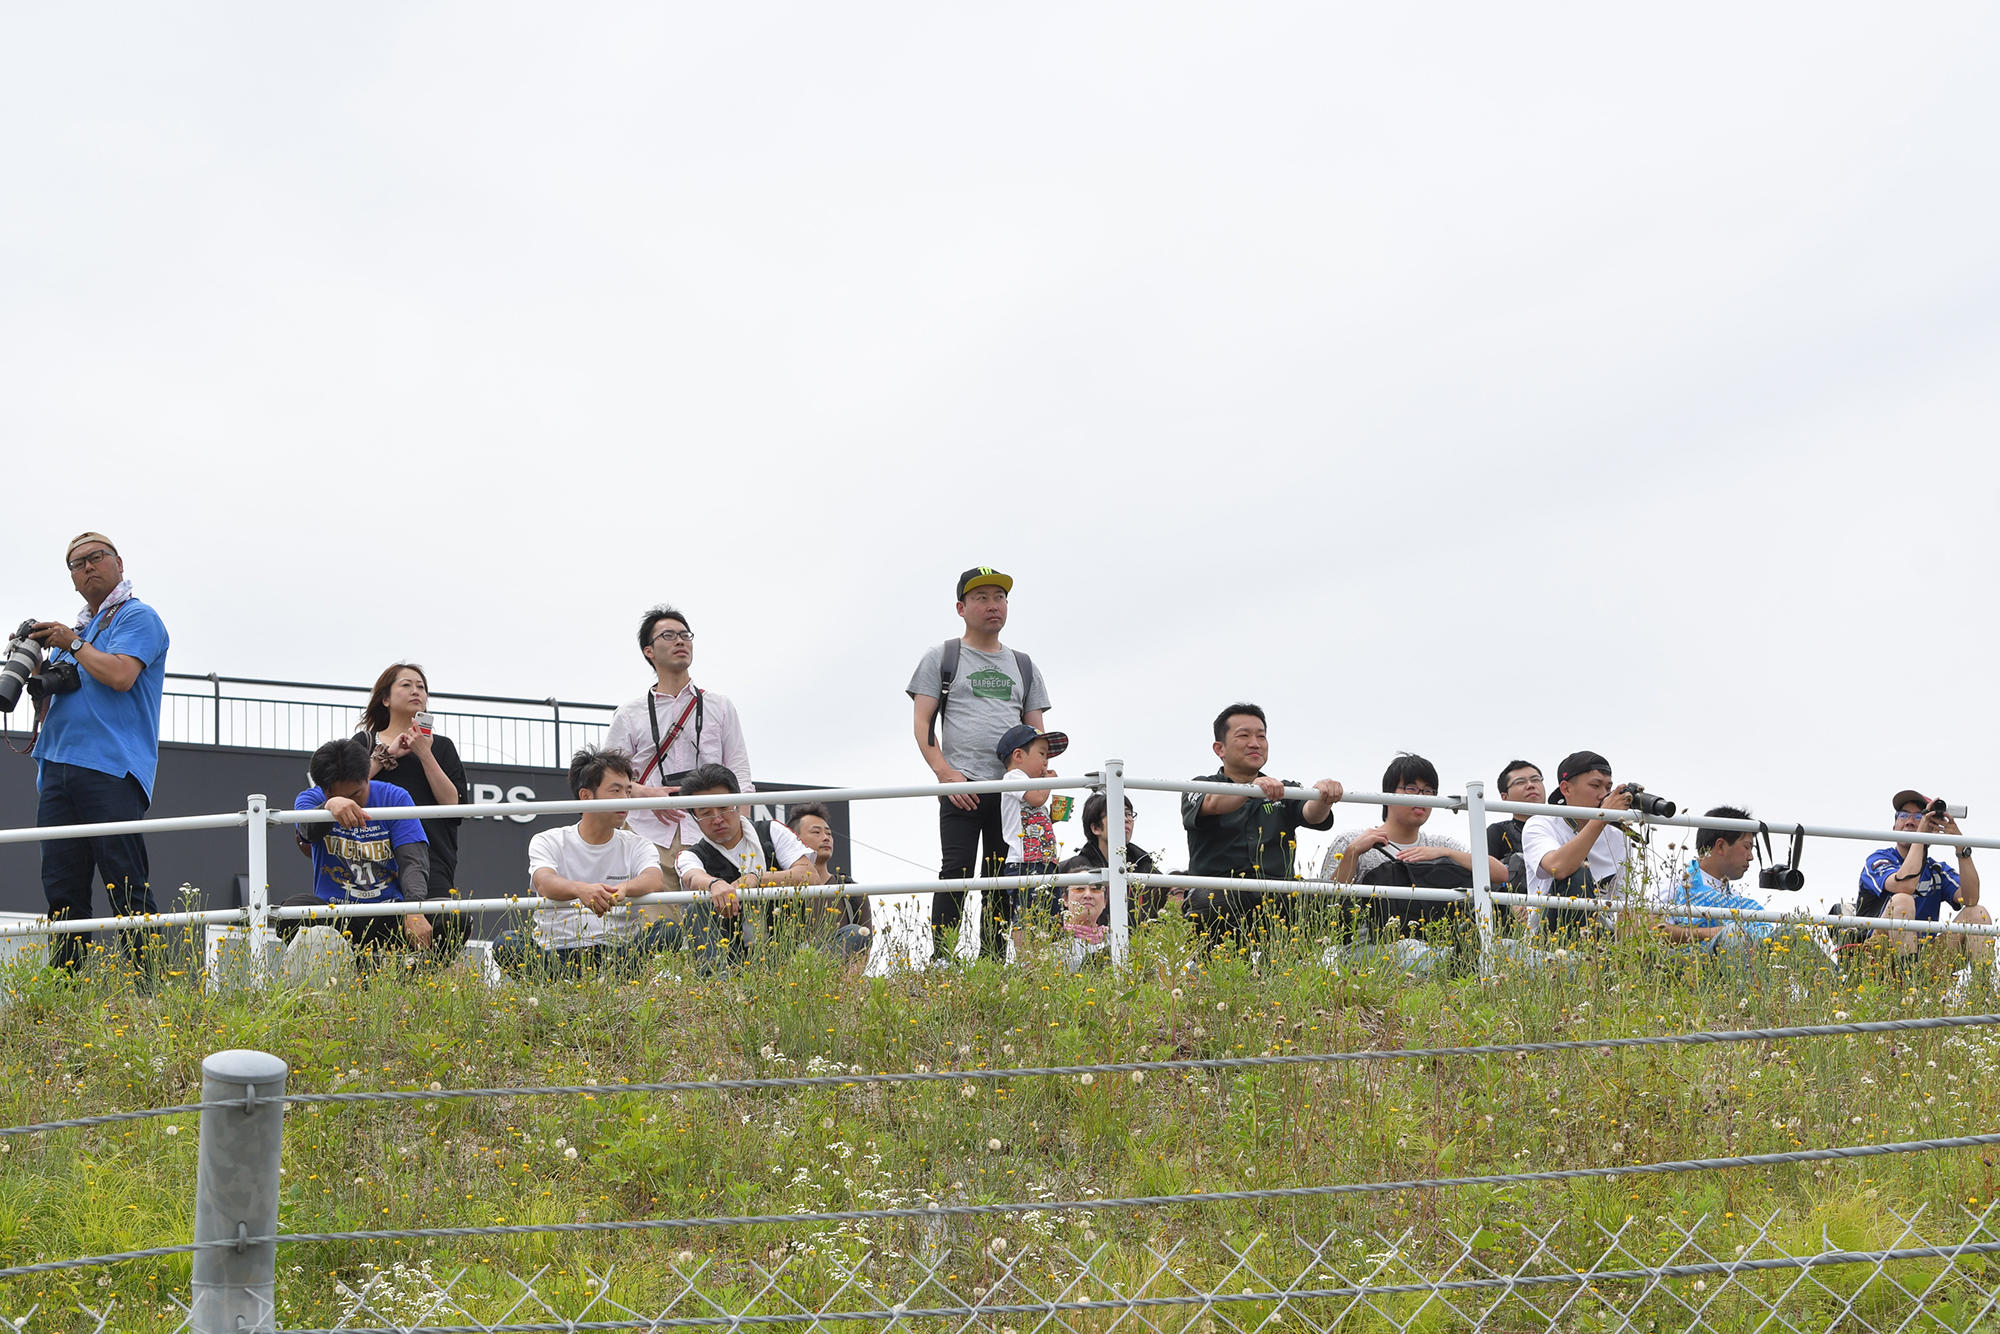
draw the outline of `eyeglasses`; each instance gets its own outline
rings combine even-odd
[[[76,572],[93,565],[112,554],[110,550],[101,548],[81,556],[70,559],[66,561],[67,568],[72,572]]]
[[[1437,795],[1435,789],[1415,786],[1402,786],[1395,790],[1395,795],[1412,795],[1433,797]]]
[[[663,630],[654,636],[652,642],[656,644],[664,642],[673,643],[677,642],[691,644],[693,639],[692,633],[688,631]]]
[[[1505,790],[1511,790],[1518,787],[1533,784],[1539,784],[1544,780],[1538,775],[1533,776],[1518,776],[1509,780]]]
[[[1920,822],[1926,812],[1922,810],[1900,810],[1895,813],[1894,823],[1899,824],[1906,822]]]

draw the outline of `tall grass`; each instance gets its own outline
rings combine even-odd
[[[1798,1024],[1995,1008],[1983,975],[1963,999],[1931,956],[1904,968],[1874,956],[1837,971],[1816,948],[1779,946],[1740,966],[1620,940],[1578,949],[1559,967],[1481,980],[1469,969],[1425,979],[1322,961],[1334,922],[1311,908],[1257,950],[1204,950],[1174,916],[1137,931],[1129,970],[1068,973],[1042,958],[866,979],[810,949],[714,979],[666,958],[646,976],[487,987],[465,966],[421,974],[388,967],[319,991],[210,994],[186,965],[139,989],[107,954],[77,978],[33,969],[5,974],[4,1119],[9,1125],[198,1099],[201,1057],[223,1047],[262,1047],[290,1062],[292,1092],[597,1081],[597,1095],[302,1107],[287,1114],[281,1228],[308,1231],[556,1222],[1186,1193],[1610,1165],[1994,1130],[2000,1032],[1983,1029],[1624,1051],[821,1089],[621,1095],[620,1081],[1039,1065],[1508,1042]],[[1300,1200],[1233,1201],[1146,1210],[360,1245],[299,1245],[281,1250],[282,1321],[328,1324],[346,1308],[340,1291],[372,1274],[416,1304],[420,1273],[463,1274],[455,1292],[500,1303],[530,1273],[546,1302],[581,1308],[592,1273],[614,1268],[618,1301],[656,1311],[682,1289],[671,1271],[706,1265],[701,1283],[717,1294],[753,1280],[746,1263],[788,1256],[787,1288],[808,1304],[848,1281],[893,1301],[898,1263],[943,1254],[960,1292],[992,1282],[1009,1259],[1058,1277],[1095,1249],[1094,1271],[1138,1281],[1167,1244],[1190,1284],[1214,1280],[1253,1235],[1338,1239],[1331,1253],[1357,1262],[1401,1234],[1408,1264],[1446,1260],[1466,1237],[1499,1269],[1525,1258],[1527,1232],[1559,1219],[1618,1228],[1665,1256],[1673,1225],[1708,1218],[1712,1248],[1778,1215],[1771,1238],[1798,1251],[1894,1244],[1902,1213],[1982,1208],[1997,1195],[1989,1153],[1950,1150],[1860,1162]],[[188,1116],[13,1139],[0,1152],[0,1257],[7,1265],[186,1241],[190,1232],[197,1118]],[[121,1329],[170,1324],[189,1266],[179,1257],[4,1282],[0,1315],[118,1301]]]

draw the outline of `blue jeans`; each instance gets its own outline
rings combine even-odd
[[[148,852],[142,836],[135,834],[43,841],[41,872],[51,919],[90,918],[94,883],[105,883],[113,915],[151,914],[157,911],[150,889]],[[38,771],[39,793],[37,823],[39,827],[136,820],[145,816],[150,801],[138,780],[128,773],[118,776],[61,762],[41,761]],[[80,964],[90,937],[82,933],[51,936],[51,965],[72,970]],[[135,966],[144,969],[143,933],[133,929],[120,937]]]
[[[579,977],[588,972],[629,970],[654,954],[677,948],[681,937],[676,923],[663,921],[655,923],[632,938],[607,944],[579,946],[560,950],[547,950],[534,943],[531,928],[509,929],[494,941],[493,960],[507,973],[543,977]]]

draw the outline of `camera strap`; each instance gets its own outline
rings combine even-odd
[[[1767,825],[1761,819],[1758,824],[1763,846],[1762,851],[1762,860],[1764,864],[1773,866],[1777,865],[1772,848],[1770,832]]]
[[[690,715],[694,715],[696,720],[696,759],[698,764],[703,718],[703,690],[694,686],[694,696],[662,739],[660,731],[654,691],[649,689],[647,693],[649,720],[655,745],[655,754],[638,777],[642,784],[657,770],[664,772],[664,757],[666,752],[682,733]]]

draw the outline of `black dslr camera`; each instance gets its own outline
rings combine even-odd
[[[1758,872],[1758,888],[1765,890],[1795,892],[1803,889],[1805,878],[1799,867],[1802,853],[1804,835],[1802,826],[1795,826],[1786,863],[1778,863],[1772,853],[1769,831],[1760,823],[1767,865]]]
[[[1633,799],[1633,809],[1644,815],[1660,818],[1671,818],[1678,812],[1676,803],[1645,792],[1640,784],[1628,783],[1619,786],[1615,791],[1631,795]]]
[[[80,689],[80,671],[73,661],[49,662],[38,675],[33,674],[43,660],[41,646],[30,637],[37,623],[31,619],[22,622],[0,653],[0,712],[11,713],[16,706],[24,686],[31,699],[40,702],[52,696]]]

